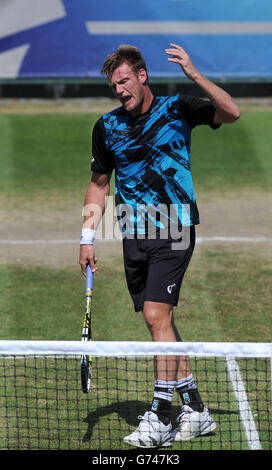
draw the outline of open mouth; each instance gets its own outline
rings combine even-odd
[[[131,95],[127,95],[129,96],[122,97],[122,102],[123,104],[127,104],[131,101],[132,97]]]

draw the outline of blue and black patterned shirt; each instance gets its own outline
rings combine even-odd
[[[191,172],[190,150],[191,142],[191,131],[196,125],[206,124],[215,129],[220,126],[213,124],[215,108],[209,101],[188,95],[178,94],[172,97],[155,97],[148,111],[137,117],[132,117],[122,106],[102,116],[94,125],[92,151],[93,155],[92,172],[108,173],[115,169],[115,188],[116,204],[123,232],[130,233],[146,233],[148,219],[154,219],[156,227],[160,227],[176,217],[177,225],[195,225],[199,223],[199,215],[196,201]],[[156,207],[155,212],[146,208]],[[181,210],[184,205],[188,210]],[[174,211],[169,210],[174,207]]]

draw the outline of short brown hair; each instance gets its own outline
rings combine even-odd
[[[115,69],[121,65],[122,63],[127,62],[131,66],[134,73],[138,72],[141,69],[143,69],[147,72],[146,62],[138,48],[134,46],[123,44],[119,46],[117,51],[108,55],[105,60],[102,68],[100,73],[107,75],[109,80]]]

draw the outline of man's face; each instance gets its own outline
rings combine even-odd
[[[130,65],[126,61],[119,66],[119,67],[115,69],[110,79],[110,84],[114,94],[124,107],[132,116],[136,116],[141,114],[141,110],[144,99],[144,94],[145,88],[144,84],[146,81],[146,73],[144,69],[142,69],[136,73],[132,69]]]

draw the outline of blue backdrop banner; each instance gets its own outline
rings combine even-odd
[[[238,78],[261,78],[272,77],[272,0],[70,0],[0,0],[0,78],[60,77],[75,78],[101,77],[100,71],[104,58],[122,43],[133,44],[140,48],[147,61],[150,77],[168,78],[185,77],[176,64],[168,62],[164,51],[171,42],[179,44],[188,52],[197,68],[208,77],[221,79]]]

